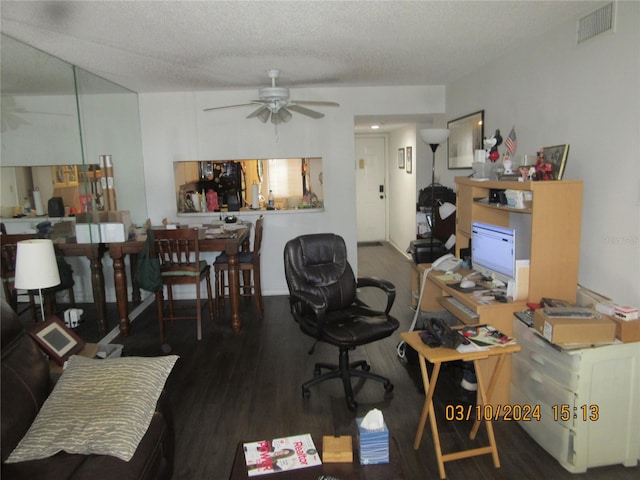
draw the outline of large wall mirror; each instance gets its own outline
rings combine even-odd
[[[2,167],[0,173],[2,191],[0,201],[2,217],[8,216],[28,198],[34,207],[34,189],[38,188],[46,210],[48,192],[61,187],[51,167],[60,166],[72,171],[76,165],[79,175],[96,169],[88,166],[99,163],[100,155],[111,155],[113,163],[113,175],[118,209],[130,210],[133,223],[143,224],[147,217],[140,125],[137,94],[113,83],[9,37],[2,35],[1,86]],[[93,195],[93,205],[99,205],[99,192],[91,191],[91,181],[67,187],[78,191],[65,200],[65,207],[79,209],[79,195]]]
[[[484,128],[484,110],[455,119],[447,123],[450,132],[448,140],[448,169],[467,169],[472,168],[473,159],[475,150],[483,148]]]
[[[274,195],[275,209],[321,208],[324,202],[322,174],[322,158],[316,157],[294,158],[194,161],[182,161],[174,162],[174,174],[177,210],[180,213],[203,213],[228,210],[236,207],[242,209],[265,209],[270,190]],[[215,193],[215,204],[211,200],[211,193]]]

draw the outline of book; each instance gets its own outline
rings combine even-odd
[[[245,443],[243,445],[248,476],[256,476],[284,471],[304,468],[322,464],[319,453],[315,446],[311,435],[307,433],[279,438]]]
[[[506,335],[490,325],[479,325],[475,326],[466,326],[457,332],[470,342],[462,345],[457,349],[462,352],[484,350],[490,348],[507,346],[517,343],[515,338]]]

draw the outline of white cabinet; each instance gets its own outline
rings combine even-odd
[[[517,319],[514,319],[514,334],[522,347],[521,351],[512,355],[512,378],[510,388],[510,400],[512,405],[540,405],[540,420],[520,421],[522,428],[565,468],[572,473],[585,472],[587,468],[621,463],[629,467],[637,465],[640,454],[640,342],[611,345],[573,350],[563,350],[549,343]]]

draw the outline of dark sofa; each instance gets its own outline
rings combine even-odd
[[[25,479],[45,479],[49,480],[68,479],[85,479],[89,480],[110,479],[168,479],[172,477],[173,463],[173,432],[170,409],[165,396],[161,397],[151,424],[130,461],[126,462],[115,457],[104,455],[81,455],[62,452],[45,459],[6,464],[5,461],[29,428],[50,392],[52,387],[49,372],[49,363],[35,342],[26,332],[14,311],[4,300],[0,298],[1,344],[1,449],[2,460],[1,475],[2,480]]]

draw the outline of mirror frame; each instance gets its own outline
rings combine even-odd
[[[448,122],[447,126],[450,132],[448,139],[448,169],[452,170],[457,169],[471,169],[474,156],[475,149],[483,149],[484,129],[484,109],[476,112],[457,118]],[[459,150],[462,155],[456,155]]]

